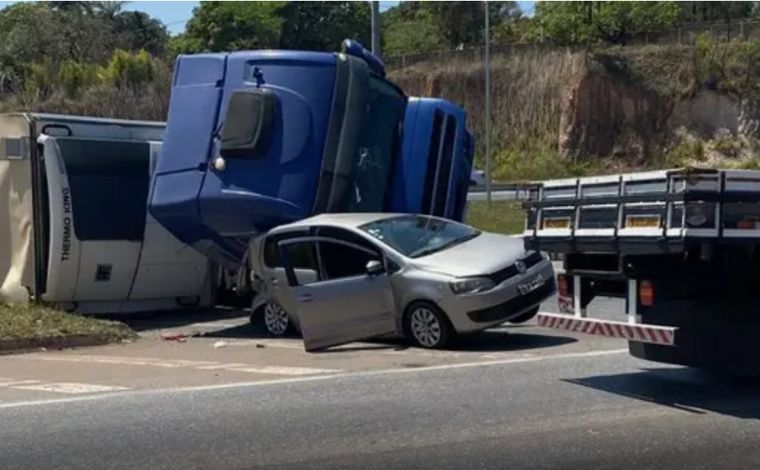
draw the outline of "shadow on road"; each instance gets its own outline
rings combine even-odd
[[[453,345],[451,349],[459,351],[488,352],[504,352],[520,350],[539,349],[559,346],[578,341],[577,339],[563,336],[546,335],[519,331],[514,333],[502,330],[497,331],[486,331],[475,334],[463,336]],[[522,325],[515,327],[513,326],[509,329],[516,328],[520,329]]]
[[[486,331],[460,337],[446,350],[460,352],[504,352],[554,347],[578,341],[574,338],[528,333],[520,333],[514,334],[502,330],[498,331]],[[352,351],[384,349],[403,350],[412,348],[406,340],[395,338],[385,339],[370,340],[371,344],[342,346],[325,350],[319,353],[332,353]]]
[[[218,307],[216,308],[203,308],[189,310],[139,313],[127,315],[101,316],[99,318],[106,318],[116,320],[126,324],[136,331],[140,332],[144,331],[173,328],[180,328],[197,323],[210,322],[222,322],[227,319],[240,318],[242,315],[247,317],[247,313],[239,309]]]
[[[652,368],[630,373],[563,380],[567,382],[591,388],[696,414],[717,413],[745,419],[760,419],[760,383],[752,383],[742,382],[712,375],[694,369],[684,368]]]

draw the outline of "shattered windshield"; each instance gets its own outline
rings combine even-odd
[[[415,215],[391,217],[366,224],[359,228],[404,255],[414,258],[434,253],[471,239],[479,235],[479,231],[466,225],[441,219]]]
[[[353,211],[382,211],[392,169],[392,160],[399,142],[406,101],[403,95],[392,85],[379,77],[371,76],[369,82],[370,90],[355,157],[355,169],[348,210]]]

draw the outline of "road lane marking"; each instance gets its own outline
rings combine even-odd
[[[18,359],[29,360],[51,361],[119,365],[145,366],[167,368],[190,368],[200,370],[224,370],[238,372],[273,375],[297,376],[344,372],[342,370],[321,368],[280,366],[258,366],[254,364],[234,363],[223,363],[212,361],[179,360],[141,357],[110,356],[62,354],[58,355],[50,354],[31,354],[24,356],[19,356]]]
[[[286,384],[366,377],[427,372],[442,370],[462,368],[471,368],[561,360],[589,358],[627,353],[629,349],[616,349],[610,350],[590,351],[541,356],[519,357],[509,359],[429,366],[425,367],[352,372],[277,379],[249,382],[241,382],[222,384],[157,389],[133,390],[59,399],[38,400],[18,402],[0,403],[0,410],[45,405],[61,404],[86,401],[101,400],[116,397],[146,395],[168,393],[179,393],[198,392]]]
[[[251,367],[245,367],[241,368],[235,367],[228,369],[234,371],[265,374],[277,375],[298,376],[325,373],[334,373],[341,372],[341,370],[304,367],[282,366],[253,366]]]
[[[190,328],[220,328],[227,329],[240,327],[246,325],[248,322],[247,318],[245,322],[236,323],[218,322],[202,322],[194,323],[187,326]]]
[[[4,379],[0,379],[0,387],[5,388],[12,388],[16,387],[20,385],[27,385],[36,384],[42,382],[39,380],[26,380]]]
[[[87,394],[109,392],[129,390],[129,387],[96,385],[92,384],[76,383],[62,382],[60,383],[42,383],[34,385],[29,385],[13,386],[16,389],[47,392],[69,394]]]

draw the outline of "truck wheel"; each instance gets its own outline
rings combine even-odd
[[[452,326],[448,318],[443,311],[435,305],[429,302],[415,302],[408,307],[404,319],[405,337],[417,345],[424,348],[433,349],[442,348],[449,344],[455,334]]]
[[[540,306],[536,306],[536,307],[528,311],[513,318],[508,320],[511,323],[515,324],[519,324],[524,323],[534,318],[539,312]]]
[[[282,337],[292,332],[293,328],[292,323],[287,312],[278,304],[274,302],[267,302],[263,308],[263,315],[264,325],[268,334],[275,337]]]

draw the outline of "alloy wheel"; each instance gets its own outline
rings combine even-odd
[[[442,326],[433,311],[426,307],[417,307],[412,312],[410,318],[410,330],[416,341],[423,346],[431,348],[436,346],[440,343],[442,336]]]
[[[275,303],[269,301],[264,308],[264,320],[267,331],[274,336],[281,336],[285,334],[289,326],[289,320],[287,312],[282,307]]]

